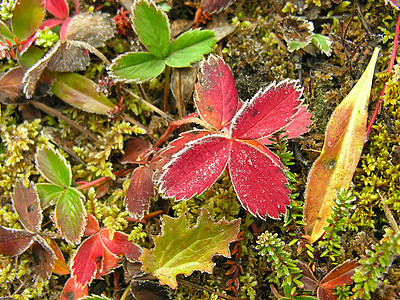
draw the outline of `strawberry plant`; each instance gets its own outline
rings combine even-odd
[[[288,196],[289,192],[283,166],[276,155],[259,141],[264,141],[274,133],[284,128],[288,131],[290,136],[298,136],[307,131],[308,119],[309,115],[304,109],[301,97],[302,90],[296,81],[285,80],[277,84],[275,83],[260,91],[251,99],[245,102],[239,100],[231,71],[221,58],[211,56],[208,60],[203,62],[195,89],[195,102],[199,113],[209,130],[182,136],[179,143],[185,146],[172,149],[175,153],[169,163],[164,166],[164,170],[159,179],[159,190],[166,197],[174,197],[178,200],[187,199],[202,193],[216,181],[225,169],[227,169],[239,200],[244,208],[254,215],[265,219],[267,215],[273,218],[277,218],[286,212],[286,206],[290,204]]]

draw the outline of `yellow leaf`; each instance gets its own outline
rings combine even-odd
[[[365,141],[369,98],[375,66],[380,48],[375,48],[373,55],[366,69],[358,82],[335,110],[331,117],[327,127],[324,145],[320,156],[315,162],[311,170],[307,184],[305,204],[304,210],[305,232],[310,238],[310,242],[312,243],[319,239],[325,232],[323,228],[329,225],[326,220],[332,213],[333,200],[335,199],[337,190],[340,188],[348,189],[363,149]]]

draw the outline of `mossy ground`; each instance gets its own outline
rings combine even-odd
[[[212,274],[194,273],[188,277],[178,276],[182,281],[177,290],[169,291],[172,299],[223,299],[219,294],[250,299],[274,299],[270,284],[274,284],[280,294],[281,281],[272,265],[256,250],[256,235],[266,231],[278,234],[279,239],[285,243],[285,250],[293,260],[298,259],[314,265],[318,278],[322,278],[332,267],[350,259],[360,259],[381,240],[389,224],[383,209],[383,202],[387,205],[396,220],[400,220],[400,93],[399,89],[400,67],[396,65],[391,75],[387,74],[398,12],[380,0],[358,0],[364,21],[356,10],[353,1],[305,0],[295,1],[238,0],[217,17],[223,24],[227,22],[236,25],[235,31],[219,42],[216,53],[222,55],[233,71],[240,97],[245,100],[269,83],[287,78],[300,79],[304,88],[304,96],[314,121],[310,132],[288,144],[288,150],[293,152],[290,169],[295,179],[291,182],[293,204],[286,219],[278,221],[270,219],[264,221],[248,216],[238,202],[226,174],[208,191],[198,197],[177,203],[170,203],[157,195],[152,202],[152,210],[169,207],[168,213],[174,217],[187,212],[189,223],[195,224],[200,208],[207,208],[214,220],[243,218],[241,230],[244,239],[231,245],[239,254],[230,259],[216,257],[217,266]],[[388,80],[383,105],[366,144],[350,190],[357,199],[345,220],[344,231],[338,232],[341,245],[339,254],[321,258],[317,257],[326,249],[317,245],[306,248],[303,243],[302,206],[308,171],[322,149],[325,127],[333,110],[351,89],[362,73],[375,46],[379,46],[381,51],[370,101],[370,116],[378,100],[385,81]],[[91,181],[102,176],[111,176],[114,171],[125,167],[119,163],[126,142],[133,136],[145,133],[124,120],[110,120],[105,116],[92,115],[70,107],[56,98],[44,100],[98,136],[98,141],[94,142],[62,121],[42,113],[37,120],[26,120],[18,107],[1,105],[0,126],[1,143],[0,170],[0,225],[13,228],[21,228],[17,214],[13,212],[10,197],[15,181],[20,178],[37,182],[44,181],[35,168],[34,158],[37,148],[53,142],[71,163],[74,181]],[[48,281],[35,283],[35,260],[28,251],[18,257],[0,257],[0,296],[21,299],[58,299],[68,276],[52,275]],[[112,182],[106,194],[99,199],[94,198],[93,191],[87,193],[86,209],[110,229],[124,231],[139,245],[151,247],[151,236],[160,234],[160,218],[152,218],[145,224],[125,221],[127,214],[123,204],[126,188],[127,175]],[[314,23],[314,32],[329,36],[332,41],[332,55],[328,57],[315,49],[313,55],[303,50],[288,52],[279,24],[280,19],[291,14],[300,16]],[[151,130],[154,136],[160,136],[166,128],[166,121],[133,97],[126,97],[126,113],[134,117]],[[391,266],[379,279],[379,292],[373,295],[373,299],[389,299],[400,292],[398,260],[393,260]],[[121,267],[103,281],[95,280],[90,287],[90,292],[115,297],[115,277],[119,283],[118,288],[123,291],[127,286]],[[130,42],[138,47],[134,34],[124,37],[119,36],[109,42],[104,52],[107,57],[112,58],[129,49]],[[169,1],[173,8],[170,13],[172,24],[193,19],[196,10],[179,1]],[[162,107],[163,87],[163,74],[159,78],[144,86],[148,98],[155,106]],[[84,74],[93,79],[100,78],[104,70],[95,62]],[[59,240],[58,243],[67,261],[77,247]],[[42,230],[51,233],[56,231],[49,219],[50,211],[46,210]],[[116,2],[111,1],[102,9],[114,16],[119,6]],[[82,5],[97,7],[104,1],[88,1]],[[194,112],[193,102],[186,103],[187,114]],[[3,59],[0,70],[5,70],[12,65]],[[240,266],[240,271],[229,274],[232,265]],[[237,280],[237,295],[232,290],[235,285],[232,280]],[[170,114],[174,116],[178,113],[171,108]],[[139,94],[138,86],[131,86]],[[298,287],[297,292],[307,294]],[[184,284],[183,280],[188,281],[193,285]]]

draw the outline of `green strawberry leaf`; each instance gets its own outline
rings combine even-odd
[[[75,243],[79,243],[84,231],[86,223],[86,212],[82,200],[84,197],[80,192],[73,188],[67,188],[64,192],[59,198],[56,205],[55,212],[55,221],[57,227],[68,242]]]
[[[0,40],[4,42],[4,39],[7,38],[10,40],[12,40],[14,35],[13,34],[9,29],[9,28],[4,22],[0,20]]]
[[[155,248],[149,250],[144,248],[140,260],[143,264],[142,271],[152,274],[158,278],[161,284],[165,284],[175,289],[178,284],[175,277],[179,274],[189,275],[196,270],[211,273],[214,265],[212,258],[215,254],[230,257],[229,244],[236,239],[240,224],[240,220],[236,220],[229,222],[222,220],[217,223],[213,222],[208,212],[202,209],[197,225],[191,228],[186,227],[186,216],[182,215],[175,219],[168,216],[163,216],[163,235],[154,238]]]
[[[13,31],[19,42],[20,40],[26,39],[33,35],[39,27],[44,17],[45,13],[44,7],[42,5],[43,0],[20,0],[16,6],[13,12],[13,17],[11,21]]]
[[[42,209],[46,208],[49,205],[55,200],[64,192],[64,188],[59,186],[48,183],[39,183],[35,185],[40,201],[40,205]]]
[[[58,151],[48,148],[43,148],[38,150],[35,159],[37,168],[44,177],[50,182],[58,186],[66,188],[70,187],[72,178],[71,170],[70,165],[66,162],[65,158],[60,155]]]
[[[169,49],[169,43],[170,39],[169,34],[169,23],[167,15],[160,9],[156,7],[152,1],[142,0],[136,1],[133,6],[132,19],[133,26],[135,31],[146,48],[157,58],[162,59],[168,55]]]
[[[115,77],[124,80],[136,82],[140,82],[156,77],[163,72],[165,67],[165,63],[163,59],[159,59],[154,56],[150,53],[139,52],[137,53],[130,52],[120,56],[116,59],[110,67],[111,71]]]
[[[322,53],[328,56],[330,56],[332,52],[331,46],[332,42],[329,38],[329,37],[319,34],[314,34],[312,38],[312,43],[319,48]]]
[[[216,42],[215,35],[212,31],[206,30],[201,30],[197,29],[195,30],[187,31],[181,35],[171,43],[169,55],[166,59],[166,64],[172,67],[189,67],[191,63],[195,62],[202,59],[203,55],[211,52],[212,48]]]

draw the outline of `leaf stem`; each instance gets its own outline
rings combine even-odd
[[[399,14],[397,22],[396,29],[393,46],[391,58],[390,63],[388,69],[389,75],[393,69],[397,52],[398,41],[399,37],[400,23],[400,11]],[[385,94],[385,90],[387,82],[387,80],[386,80],[380,97],[376,106],[372,117],[368,126],[366,134],[366,138],[368,138],[370,132],[373,124],[375,120],[381,105],[382,99]]]
[[[165,69],[165,73],[164,90],[164,112],[168,112],[168,102],[169,90],[170,80],[171,68],[167,65]]]

